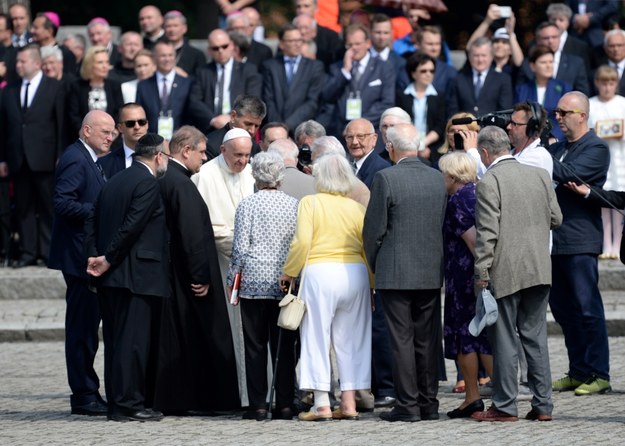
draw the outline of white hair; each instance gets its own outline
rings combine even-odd
[[[346,153],[344,148],[342,144],[333,136],[323,136],[314,140],[311,146],[311,154],[316,158],[323,156],[321,155],[334,154],[340,155],[346,158]]]
[[[279,186],[284,177],[285,166],[281,156],[274,152],[260,152],[253,157],[251,161],[252,173],[259,189],[265,187],[275,188]]]
[[[402,109],[398,107],[392,107],[387,109],[381,114],[380,119],[380,124],[386,116],[392,116],[397,118],[403,122],[409,124],[413,123],[410,116],[407,112]]]
[[[282,159],[297,162],[299,153],[299,150],[297,146],[292,140],[288,139],[279,139],[274,141],[268,146],[267,151],[269,153],[276,153],[281,156]]]
[[[323,192],[345,196],[351,192],[356,183],[356,178],[349,163],[345,157],[339,154],[326,154],[315,161],[313,174],[316,180],[315,184],[318,192]]]

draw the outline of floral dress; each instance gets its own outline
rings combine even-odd
[[[469,333],[468,326],[475,314],[475,306],[476,298],[474,288],[474,258],[467,245],[461,237],[463,233],[475,225],[475,217],[476,197],[475,184],[469,182],[453,195],[449,197],[443,226],[444,246],[445,290],[444,321],[444,341],[445,357],[449,359],[456,359],[458,354],[477,353],[491,354],[491,350],[484,330],[477,339]]]

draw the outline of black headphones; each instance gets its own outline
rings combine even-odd
[[[529,101],[529,100],[525,102],[531,108],[531,116],[528,121],[526,128],[526,136],[531,137],[539,134],[541,122],[543,118],[542,109],[541,105],[534,101]]]

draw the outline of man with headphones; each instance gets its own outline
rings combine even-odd
[[[547,119],[547,114],[543,107],[536,102],[530,101],[517,103],[514,107],[510,122],[507,126],[507,130],[510,143],[513,147],[513,155],[520,163],[546,169],[551,178],[553,173],[553,161],[551,155],[541,143],[541,136],[545,128]]]

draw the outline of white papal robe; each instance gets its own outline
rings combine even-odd
[[[230,170],[223,156],[223,154],[202,165],[199,173],[192,176],[192,180],[196,185],[208,208],[214,233],[223,284],[226,290],[226,279],[231,255],[234,232],[234,222],[236,208],[242,199],[254,193],[254,181],[249,163],[241,173],[235,173]],[[239,306],[228,305],[228,309],[236,357],[241,403],[244,407],[248,405],[247,389],[245,375],[245,356],[242,327]],[[224,298],[229,299],[229,295]]]

